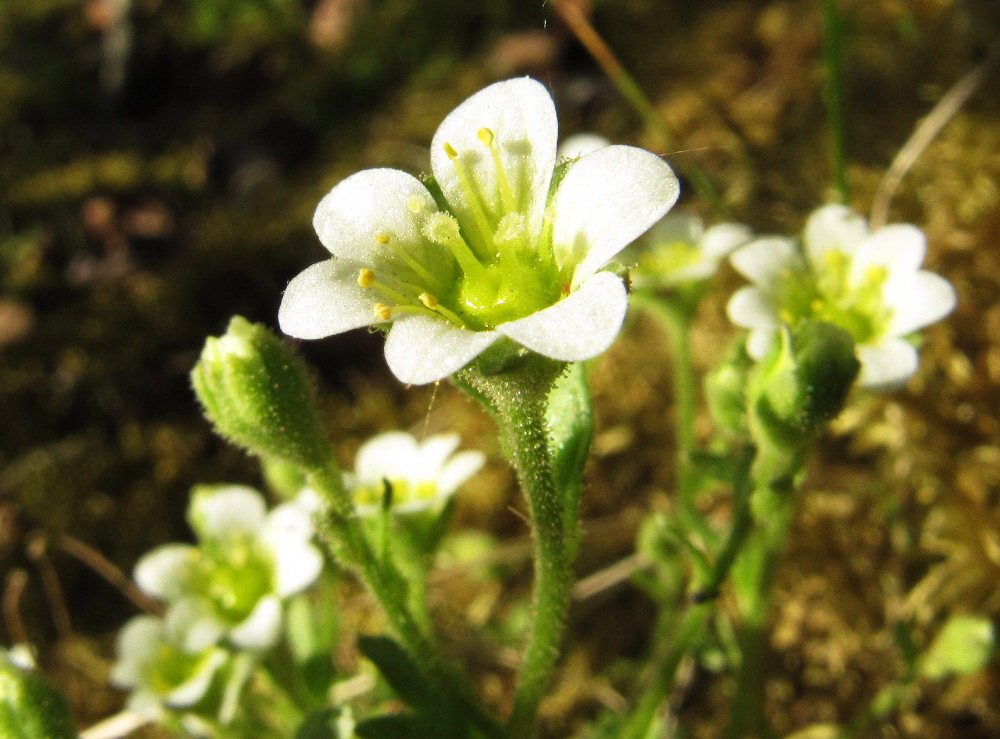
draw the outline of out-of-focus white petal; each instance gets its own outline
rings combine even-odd
[[[117,638],[117,648],[118,660],[113,667],[110,674],[110,682],[118,687],[128,689],[135,688],[142,684],[150,663],[155,659],[157,649],[164,637],[164,627],[161,619],[150,615],[141,615],[130,619],[121,630]]]
[[[187,597],[172,602],[165,616],[166,638],[172,643],[177,645],[188,653],[198,653],[217,643],[226,631],[227,626],[217,617],[208,603],[199,597]]]
[[[284,598],[307,588],[316,580],[323,568],[323,559],[319,550],[314,546],[300,540],[292,539],[274,548],[273,553],[275,569],[275,591],[279,597]]]
[[[753,286],[746,286],[736,291],[729,300],[726,310],[729,319],[738,326],[753,329],[759,328],[774,329],[780,325],[777,315],[777,308],[770,293]]]
[[[669,212],[652,227],[644,240],[648,243],[655,245],[664,243],[669,244],[677,242],[688,244],[698,244],[704,234],[704,225],[702,220],[698,215],[686,210],[677,209]]]
[[[777,333],[777,328],[762,328],[751,330],[747,338],[746,345],[746,349],[749,356],[759,361],[764,359],[769,351]]]
[[[610,145],[610,141],[602,136],[592,133],[579,133],[569,137],[559,145],[557,153],[558,157],[562,159],[574,159],[606,146]]]
[[[172,707],[185,707],[197,703],[206,693],[217,670],[226,661],[226,654],[221,650],[214,650],[205,656],[198,665],[198,669],[190,678],[170,692],[164,699],[164,703]]]
[[[827,251],[835,249],[849,255],[853,254],[868,233],[867,223],[864,218],[845,206],[838,204],[832,204],[820,208],[813,212],[808,219],[804,231],[805,250],[811,264],[820,264]]]
[[[891,336],[904,335],[935,322],[947,315],[954,309],[957,299],[953,286],[945,279],[937,274],[921,270],[915,274],[889,280],[884,289],[884,300],[893,312],[887,333]]]
[[[409,433],[393,431],[380,434],[368,440],[359,448],[355,460],[354,474],[362,485],[379,485],[383,478],[406,478],[409,470],[417,464],[419,454],[416,440]]]
[[[766,237],[754,241],[736,250],[730,257],[730,262],[737,271],[745,277],[763,287],[771,287],[789,271],[795,274],[804,271],[805,265],[794,243],[789,239],[782,237]]]
[[[456,327],[443,320],[420,315],[398,318],[389,333],[385,345],[385,355],[389,368],[401,382],[418,385],[443,379],[462,368],[497,340],[501,334],[494,331],[474,331]]]
[[[527,78],[518,78],[492,84],[470,97],[451,112],[441,124],[433,138],[431,150],[432,171],[450,207],[465,228],[470,228],[473,221],[472,210],[454,164],[445,150],[445,144],[449,145],[472,174],[480,192],[497,220],[501,211],[497,174],[490,152],[479,138],[479,129],[490,129],[518,204],[517,211],[525,215],[529,234],[539,234],[542,215],[556,158],[557,124],[555,107],[547,90],[537,81]]]
[[[441,246],[425,242],[420,232],[420,219],[427,213],[437,211],[437,206],[425,186],[413,176],[395,169],[378,168],[360,171],[340,182],[320,201],[314,216],[313,225],[321,241],[334,256],[370,267],[377,271],[380,265],[391,265],[404,271],[408,271],[393,250],[377,240],[387,238],[404,249],[420,263],[451,261],[451,257]]]
[[[893,224],[880,229],[864,240],[859,246],[854,256],[851,268],[851,282],[857,284],[863,281],[872,267],[885,268],[892,275],[902,275],[916,272],[922,263],[926,252],[926,239],[922,231],[910,224]]]
[[[274,645],[280,633],[282,617],[280,599],[276,596],[268,596],[259,601],[250,615],[240,624],[229,632],[229,639],[236,646],[252,650],[261,650],[266,649]]]
[[[225,486],[200,486],[194,490],[188,510],[188,521],[202,541],[225,538],[237,534],[246,533],[253,534],[260,530],[266,518],[266,504],[261,494],[252,488],[236,485]]]
[[[198,556],[197,548],[187,544],[168,544],[157,548],[144,555],[137,563],[134,570],[134,578],[139,588],[148,595],[163,600],[172,600],[185,591],[191,574],[191,568]]]
[[[857,381],[859,386],[874,390],[887,390],[899,387],[906,383],[915,372],[918,366],[918,354],[916,349],[902,338],[890,338],[877,345],[871,346],[862,345],[856,347],[856,353],[861,364],[861,370]]]
[[[448,497],[457,490],[460,486],[480,469],[485,462],[485,456],[480,452],[473,450],[467,450],[457,454],[447,462],[441,470],[437,478],[440,497]]]
[[[677,199],[680,186],[671,168],[655,154],[638,148],[616,145],[598,149],[569,164],[553,198],[553,246],[557,259],[563,264],[577,264],[572,280],[574,289],[607,264],[610,259],[664,216]]]
[[[409,476],[411,480],[425,480],[437,478],[449,456],[453,453],[460,443],[460,436],[456,433],[449,433],[430,436],[419,444],[418,463]]]
[[[606,350],[618,335],[626,314],[628,303],[627,292],[621,279],[610,272],[601,272],[592,276],[566,297],[549,307],[521,319],[499,325],[496,330],[537,353],[562,361],[580,361],[592,358]]]
[[[708,228],[698,243],[705,256],[711,259],[718,260],[751,240],[752,234],[751,230],[746,225],[735,223],[722,223]]]
[[[278,320],[281,330],[287,335],[303,339],[317,339],[376,323],[378,319],[373,311],[379,297],[371,290],[358,286],[358,278],[361,267],[358,263],[335,259],[331,259],[310,266],[291,280],[286,289],[279,309]]]

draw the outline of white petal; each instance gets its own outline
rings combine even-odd
[[[201,661],[198,666],[198,670],[186,681],[169,693],[164,700],[167,705],[175,707],[183,707],[195,704],[205,695],[217,670],[227,658],[223,650],[213,650],[213,652]]]
[[[819,264],[827,251],[835,249],[849,255],[854,253],[858,246],[868,234],[868,228],[865,219],[847,207],[839,204],[833,204],[822,207],[811,214],[808,219],[804,231],[805,250],[812,264]]]
[[[482,468],[486,458],[482,453],[472,450],[467,450],[457,454],[447,462],[438,476],[438,482],[439,496],[444,497],[450,496],[467,480]]]
[[[425,316],[416,315],[398,319],[394,324],[385,343],[385,354],[389,368],[398,379],[405,383],[420,385],[443,379],[462,368],[497,340],[500,335],[494,331],[474,331],[453,326],[445,321]]]
[[[918,366],[918,354],[916,349],[906,341],[900,338],[890,338],[875,346],[856,346],[856,352],[862,367],[857,381],[860,386],[875,390],[887,390],[902,386],[915,372]]]
[[[601,272],[592,276],[565,298],[551,306],[521,319],[499,325],[496,330],[537,353],[554,359],[566,361],[581,361],[597,356],[610,346],[620,331],[628,306],[627,292],[621,279],[610,272]]]
[[[935,322],[947,315],[955,308],[957,297],[953,287],[945,278],[925,270],[908,277],[889,281],[885,287],[884,294],[885,302],[894,310],[887,333],[892,336],[904,335]]]
[[[777,328],[761,328],[751,330],[747,338],[746,345],[747,354],[754,359],[759,361],[764,359],[770,350],[772,342],[777,334]]]
[[[805,265],[795,244],[789,239],[782,237],[766,237],[754,241],[736,250],[730,257],[730,262],[737,271],[751,281],[768,288],[781,278],[786,271],[799,272],[804,271]]]
[[[707,256],[714,259],[720,259],[739,247],[749,242],[752,236],[751,230],[746,225],[735,223],[722,223],[711,227],[706,230],[700,241],[701,251]]]
[[[268,514],[261,533],[261,537],[269,546],[273,543],[294,542],[298,544],[309,541],[315,532],[312,523],[311,513],[306,507],[296,502],[289,502],[277,506]]]
[[[418,469],[411,476],[411,480],[436,481],[441,471],[448,459],[454,452],[460,443],[460,437],[458,433],[436,434],[429,437],[419,444]]]
[[[419,229],[425,214],[436,211],[437,207],[425,186],[414,177],[399,170],[382,168],[361,171],[340,182],[319,202],[312,224],[325,247],[336,257],[360,263],[377,270],[380,265],[391,265],[408,271],[391,248],[375,240],[387,237],[411,254],[419,263],[451,262],[451,256],[440,246],[425,242]]]
[[[275,548],[273,552],[275,567],[275,591],[277,595],[283,598],[298,592],[308,587],[316,580],[323,568],[323,559],[321,553],[315,546],[301,541],[291,540],[282,545]]]
[[[318,339],[377,323],[374,308],[379,299],[372,290],[358,286],[360,264],[353,262],[331,259],[311,266],[295,277],[286,288],[278,313],[279,326],[285,334],[302,339]]]
[[[746,286],[736,291],[729,300],[726,310],[728,317],[735,325],[752,329],[760,328],[765,329],[776,329],[780,324],[777,315],[777,308],[770,294],[754,286]]]
[[[274,645],[280,633],[281,625],[281,607],[279,599],[275,596],[270,596],[260,600],[248,618],[229,632],[229,639],[236,646],[247,649],[258,650],[266,649]]]
[[[219,641],[225,632],[227,627],[214,612],[210,603],[198,597],[185,597],[172,602],[165,616],[166,640],[177,645],[189,653],[201,652]]]
[[[202,541],[221,539],[235,534],[256,533],[261,529],[266,517],[266,504],[261,494],[252,488],[236,485],[225,486],[201,486],[196,488],[192,496],[188,511],[188,520]]]
[[[609,146],[597,150],[569,164],[552,200],[553,216],[553,246],[558,259],[565,265],[577,264],[573,278],[574,288],[607,264],[617,253],[656,223],[673,205],[679,195],[679,184],[670,167],[656,155],[641,149],[625,146]]]
[[[164,638],[164,627],[161,619],[150,615],[142,615],[130,619],[118,634],[117,647],[118,660],[113,667],[109,679],[115,686],[128,689],[137,687],[143,683],[150,664],[155,658],[157,649]]]
[[[359,449],[356,456],[354,473],[360,484],[368,486],[378,484],[385,478],[408,478],[408,472],[416,465],[419,456],[417,442],[410,434],[397,431],[380,434],[366,441]]]
[[[926,252],[926,240],[923,232],[914,226],[906,224],[895,224],[880,229],[868,237],[859,245],[851,266],[851,280],[856,284],[864,280],[871,267],[884,267],[893,276],[916,272],[922,263]]]
[[[448,203],[464,228],[470,229],[473,220],[466,193],[459,179],[455,164],[445,151],[445,143],[453,148],[472,175],[495,223],[502,214],[495,167],[489,151],[479,138],[479,129],[486,128],[491,131],[509,181],[519,203],[518,211],[527,216],[528,233],[538,234],[556,158],[557,124],[555,107],[546,87],[528,77],[494,83],[464,101],[447,116],[434,135],[431,151],[432,171]]]
[[[168,544],[155,549],[140,558],[134,569],[134,578],[139,588],[148,595],[163,600],[172,600],[183,592],[187,585],[191,571],[191,567],[198,557],[197,548],[186,544]]]
[[[569,137],[559,145],[557,154],[560,159],[575,159],[603,147],[610,145],[610,141],[602,136],[592,133],[579,133]]]

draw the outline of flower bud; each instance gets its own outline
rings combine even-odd
[[[853,338],[844,330],[826,322],[807,322],[792,334],[787,328],[782,330],[770,353],[751,375],[748,392],[751,427],[759,444],[765,442],[789,451],[802,447],[811,435],[838,414],[861,367],[855,356]]]
[[[325,463],[330,453],[328,440],[316,411],[315,401],[305,365],[263,326],[251,324],[240,316],[234,316],[224,336],[208,338],[199,361],[192,372],[192,384],[206,415],[221,435],[256,454],[283,459],[308,467],[315,467]]]
[[[70,707],[64,696],[57,691],[35,670],[20,666],[0,653],[0,736],[21,737],[47,737],[53,739],[72,739],[77,733]]]

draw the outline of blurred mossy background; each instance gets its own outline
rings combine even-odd
[[[189,488],[197,482],[261,482],[255,463],[211,435],[190,391],[188,374],[207,335],[220,333],[235,312],[272,326],[286,281],[324,253],[309,223],[316,203],[338,180],[365,166],[426,170],[428,141],[445,113],[490,81],[529,73],[552,89],[563,135],[593,130],[617,141],[662,149],[548,4],[533,0],[0,0],[0,568],[29,574],[18,608],[45,669],[72,698],[82,727],[117,709],[123,697],[104,686],[115,632],[135,610],[119,592],[63,550],[59,536],[72,535],[128,572],[140,554],[159,544],[189,537],[183,517]],[[928,267],[953,280],[960,298],[955,314],[927,332],[920,373],[904,391],[856,400],[815,458],[778,586],[764,685],[768,716],[781,734],[820,722],[847,722],[901,671],[892,625],[911,622],[918,645],[954,613],[1000,616],[1000,104],[995,73],[919,159],[894,203],[891,220],[916,223],[929,234]],[[596,0],[583,10],[650,97],[671,132],[666,161],[704,170],[720,195],[728,216],[763,232],[796,232],[809,211],[834,197],[822,95],[821,16],[816,0]],[[461,499],[457,526],[486,529],[505,543],[510,565],[502,587],[462,577],[440,578],[437,600],[460,658],[474,662],[484,695],[501,695],[511,676],[496,638],[482,639],[463,623],[490,624],[526,594],[531,569],[517,494],[497,451],[489,422],[450,387],[404,389],[385,369],[379,337],[360,331],[299,347],[316,371],[331,432],[346,463],[366,436],[381,430],[457,431],[494,459]],[[1000,4],[992,0],[844,0],[843,11],[848,176],[853,206],[865,212],[888,164],[915,124],[1000,34]],[[673,478],[669,355],[655,326],[638,317],[592,372],[599,427],[585,500],[581,576],[631,553],[638,523],[649,509],[670,510]],[[638,663],[648,651],[653,609],[646,597],[626,583],[575,605],[564,664],[542,713],[547,736],[572,735],[603,709],[626,710]],[[1000,734],[1000,665],[924,691],[882,730],[885,736],[984,736]],[[695,672],[687,677],[675,709],[694,733],[712,737],[724,715],[726,683]],[[693,350],[702,369],[718,360],[730,330],[721,308],[738,279],[728,270],[700,314]],[[685,187],[682,204],[719,219]],[[15,641],[8,618],[2,641]],[[717,515],[729,515],[720,494]]]

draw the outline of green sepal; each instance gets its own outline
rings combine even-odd
[[[70,706],[65,697],[54,688],[35,670],[20,667],[0,658],[0,736],[16,739],[72,739],[78,736]]]
[[[704,383],[706,401],[710,414],[717,425],[730,433],[741,435],[747,432],[747,386],[748,376],[755,363],[745,351],[745,338],[740,337],[731,344],[723,361],[714,368],[706,375]]]
[[[206,415],[221,435],[257,455],[282,459],[312,468],[326,464],[330,456],[329,442],[316,410],[316,403],[306,366],[263,326],[251,324],[240,316],[234,316],[224,336],[208,338],[199,361],[191,373],[192,385]]]
[[[358,636],[358,650],[374,664],[400,700],[420,713],[432,716],[448,714],[448,701],[433,685],[419,669],[410,656],[401,645],[390,637],[382,636]]]

